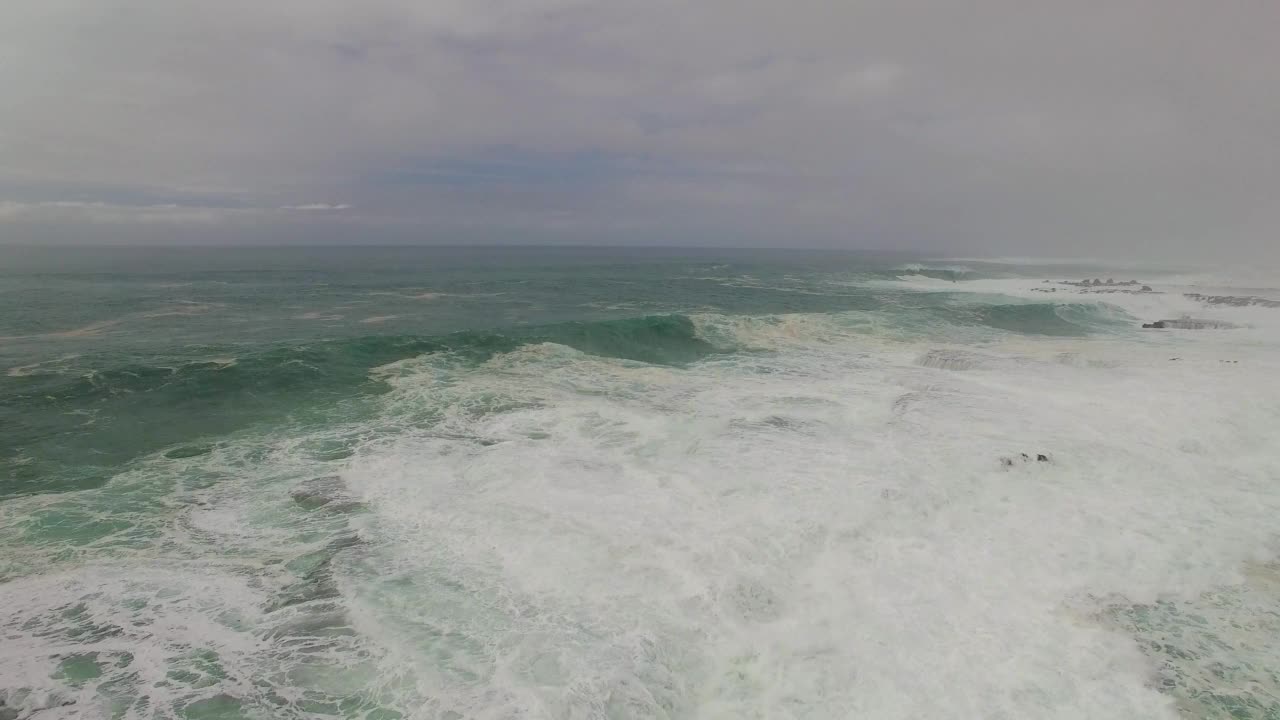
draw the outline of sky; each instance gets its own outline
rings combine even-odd
[[[812,0],[351,0],[8,0],[0,5],[0,243],[533,243],[872,248],[970,255],[1280,258],[1280,3],[1275,0],[946,0],[817,2]]]

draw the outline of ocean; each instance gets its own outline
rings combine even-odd
[[[0,718],[583,718],[1280,718],[1280,282],[1262,272],[1082,261],[934,260],[886,254],[788,251],[499,248],[7,248],[0,250]],[[1186,316],[1213,321],[1208,329],[1142,328],[1141,324]]]

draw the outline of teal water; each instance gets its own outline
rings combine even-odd
[[[1170,283],[1159,296],[1036,293],[1058,279],[1107,274],[1100,266],[929,262],[901,256],[822,252],[545,248],[8,249],[0,256],[0,598],[10,610],[0,656],[0,717],[817,717],[872,716],[1277,717],[1275,646],[1232,640],[1230,628],[1185,630],[1184,637],[1214,637],[1215,653],[1179,646],[1178,673],[1168,673],[1167,637],[1149,653],[1153,602],[1172,592],[1186,608],[1232,591],[1250,598],[1253,619],[1217,614],[1239,628],[1278,608],[1244,569],[1269,566],[1279,457],[1267,440],[1280,417],[1276,387],[1263,381],[1279,360],[1266,309],[1202,308],[1180,297],[1169,270],[1146,268],[1142,281]],[[1248,328],[1224,338],[1141,332],[1149,314],[1187,311],[1228,314]],[[1001,455],[1048,452],[1053,463],[1006,470]]]
[[[1071,316],[1052,304],[962,304],[946,292],[925,296],[851,284],[858,279],[885,279],[901,275],[902,258],[815,253],[631,251],[627,250],[242,249],[14,251],[0,290],[8,310],[0,326],[3,417],[16,431],[4,437],[1,495],[90,487],[105,481],[119,464],[175,443],[204,442],[247,425],[318,413],[314,421],[324,422],[327,406],[382,391],[367,375],[373,367],[426,353],[446,353],[475,363],[527,343],[557,342],[595,355],[663,364],[686,363],[733,346],[719,348],[695,334],[690,314],[893,312],[900,332],[930,332],[950,324],[1054,335],[1083,335],[1095,321],[1086,305]],[[943,269],[933,274],[950,280],[959,273]]]

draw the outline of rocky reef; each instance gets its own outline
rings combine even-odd
[[[1150,323],[1144,323],[1142,327],[1148,329],[1172,329],[1191,330],[1214,329],[1229,329],[1239,327],[1231,323],[1216,320],[1198,319],[1186,317],[1178,319],[1161,320]]]
[[[1024,452],[1016,456],[1008,456],[999,458],[1002,468],[1011,468],[1016,465],[1034,462],[1043,463],[1050,463],[1052,461],[1049,455],[1042,453],[1037,453],[1034,458],[1029,454]]]
[[[1118,282],[1110,278],[1105,281],[1098,278],[1087,279],[1077,282],[1063,280],[1060,284],[1078,287],[1129,287],[1141,285],[1138,281],[1134,280],[1122,281]]]
[[[1205,295],[1197,293],[1187,293],[1183,296],[1188,299],[1213,305],[1223,305],[1237,307],[1257,307],[1280,308],[1280,301],[1254,296],[1227,296]]]
[[[1157,293],[1148,285],[1144,285],[1135,280],[1119,281],[1110,278],[1105,281],[1097,278],[1078,281],[1063,280],[1056,284],[1078,289],[1077,292],[1082,293],[1112,294],[1116,293],[1129,294],[1146,294]],[[1053,293],[1057,292],[1058,288],[1053,287],[1049,288],[1032,288],[1035,292]],[[1046,280],[1043,284],[1047,284],[1051,281]]]

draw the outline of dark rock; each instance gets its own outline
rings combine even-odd
[[[1222,329],[1231,329],[1237,327],[1231,323],[1217,320],[1197,319],[1185,316],[1181,318],[1173,320],[1164,320],[1158,321],[1157,326],[1163,328],[1187,330]]]
[[[1129,285],[1138,285],[1137,281],[1117,282],[1112,278],[1104,282],[1100,279],[1085,279],[1081,281],[1062,280],[1058,284],[1083,288],[1104,287],[1123,287]]]
[[[1024,452],[1015,457],[1000,457],[1001,466],[1007,469],[1011,468],[1020,463],[1029,463],[1033,461],[1031,455]],[[1041,462],[1046,463],[1051,461],[1048,455],[1041,453],[1035,455],[1035,462]]]
[[[1219,320],[1197,319],[1183,316],[1183,318],[1171,320],[1161,320],[1151,323],[1144,323],[1143,328],[1194,330],[1219,329],[1231,329],[1239,327],[1231,323]]]
[[[363,509],[363,504],[348,493],[345,484],[340,476],[333,475],[314,478],[302,482],[290,491],[290,496],[299,507],[312,511],[322,509],[327,512],[357,512]]]
[[[1142,293],[1143,292],[1151,292],[1154,290],[1149,286],[1144,284],[1141,288]]]

